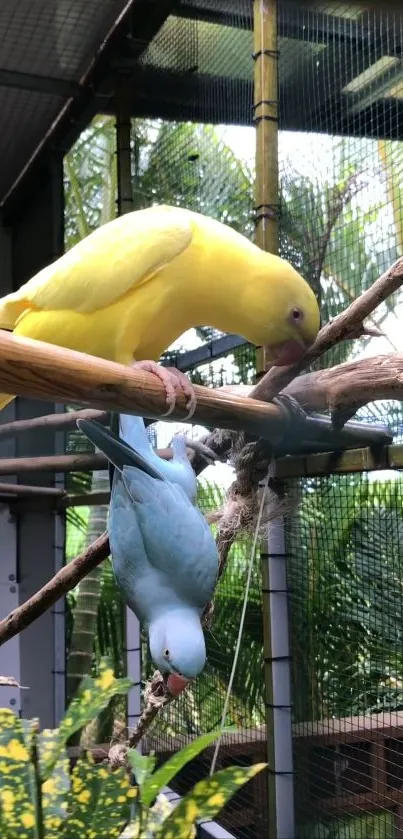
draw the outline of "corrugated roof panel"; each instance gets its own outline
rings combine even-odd
[[[87,70],[111,28],[127,5],[127,0],[34,0],[0,0],[0,72],[22,74],[17,81],[10,81],[10,87],[0,86],[0,109],[2,124],[0,135],[0,200],[5,196],[52,126],[68,99],[62,98],[59,90],[55,94],[25,90],[30,85],[23,75],[77,82]],[[18,89],[19,84],[24,84],[24,89]]]
[[[2,127],[0,134],[0,159],[2,163],[0,167],[0,195],[5,195],[43,137],[45,124],[49,128],[53,118],[59,111],[63,104],[63,100],[59,97],[7,88],[0,87],[0,108]]]
[[[171,15],[167,20],[144,54],[141,63],[150,66],[175,72],[195,72],[201,75],[220,76],[230,78],[251,79],[253,74],[253,64],[251,60],[251,53],[253,49],[253,36],[251,30],[220,25],[204,21],[191,20]]]
[[[112,25],[126,5],[128,0],[46,0],[0,0],[0,69],[15,70],[21,72],[78,80]]]

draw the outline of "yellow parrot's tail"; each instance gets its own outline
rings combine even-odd
[[[0,392],[0,413],[15,397],[15,396],[8,394],[1,394]]]

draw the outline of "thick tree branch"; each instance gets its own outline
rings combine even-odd
[[[104,533],[96,541],[61,570],[38,591],[30,598],[10,613],[7,617],[0,621],[0,646],[6,642],[28,626],[82,580],[84,576],[108,557],[110,552],[108,535]]]
[[[330,412],[335,426],[339,427],[359,409],[370,402],[380,400],[403,400],[403,352],[396,352],[351,361],[332,367],[297,376],[282,392],[295,398],[306,412]],[[253,390],[252,386],[236,385],[225,388],[244,396],[250,396]]]
[[[294,397],[308,411],[330,411],[335,428],[341,427],[359,408],[372,401],[384,399],[403,400],[403,353],[397,352],[351,361],[334,367],[312,372],[296,378],[287,387],[284,392]]]

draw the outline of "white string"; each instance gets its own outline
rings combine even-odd
[[[250,558],[242,609],[240,622],[233,663],[224,704],[220,726],[220,733],[216,743],[209,774],[211,777],[214,772],[220,746],[231,693],[240,651],[241,644],[251,581],[252,573],[263,512],[268,490],[268,484],[270,476],[270,469],[264,484],[253,541]]]

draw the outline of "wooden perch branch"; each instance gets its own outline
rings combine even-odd
[[[41,342],[16,337],[0,329],[0,389],[8,393],[61,402],[80,402],[91,407],[130,413],[155,419],[161,419],[166,411],[166,400],[164,387],[156,377],[142,371]],[[192,421],[210,427],[217,425],[223,428],[239,428],[270,439],[282,438],[283,414],[276,406],[217,392],[206,387],[196,386],[197,407]],[[185,396],[180,396],[169,420],[185,420],[187,415]]]
[[[30,598],[10,613],[7,617],[0,621],[0,646],[26,628],[75,586],[94,568],[107,558],[110,552],[108,535],[104,533],[89,547],[67,565],[60,569],[58,573]]]

